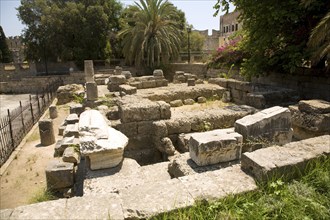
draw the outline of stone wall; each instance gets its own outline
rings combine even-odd
[[[302,69],[300,73],[295,75],[286,74],[272,73],[266,76],[262,76],[257,78],[253,78],[251,82],[262,83],[267,84],[275,86],[279,86],[296,90],[302,99],[321,99],[325,100],[330,101],[330,94],[329,90],[330,86],[330,75],[321,75],[312,73],[307,69]]]
[[[23,63],[7,64],[0,63],[0,82],[5,82],[11,80],[17,80],[23,78],[21,77],[26,77],[35,76],[36,74],[36,67],[35,63],[31,63],[27,64]]]

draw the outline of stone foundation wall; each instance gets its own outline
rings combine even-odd
[[[298,101],[299,97],[297,92],[293,90],[280,87],[265,85],[266,84],[253,83],[231,79],[217,78],[210,78],[208,83],[216,84],[224,88],[227,88],[230,92],[231,97],[232,101],[238,104],[244,104],[252,106],[259,109],[275,106],[275,105],[286,106],[295,102]]]

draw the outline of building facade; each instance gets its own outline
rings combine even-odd
[[[13,58],[13,62],[16,63],[21,63],[25,61],[24,49],[25,47],[23,43],[22,42],[22,38],[18,36],[14,36],[16,37],[8,37],[7,40],[7,44],[12,54]]]
[[[223,46],[229,43],[229,39],[228,38],[242,28],[242,23],[241,23],[238,21],[239,11],[233,11],[233,12],[220,16],[220,32],[219,43],[219,47]]]

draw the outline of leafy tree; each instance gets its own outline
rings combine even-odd
[[[330,3],[326,1],[316,0],[311,2],[308,7],[304,7],[299,0],[291,0],[283,1],[271,0],[267,1],[257,0],[219,0],[215,7],[218,11],[222,8],[228,11],[229,7],[229,3],[233,3],[240,12],[240,18],[243,23],[244,33],[241,48],[250,55],[242,64],[242,73],[249,77],[253,75],[258,75],[268,71],[293,72],[302,65],[302,61],[310,58],[310,52],[307,47],[308,39],[312,29],[316,24],[330,9]]]
[[[183,33],[182,32],[184,25],[182,22],[182,13],[172,4],[166,0],[140,0],[139,3],[135,1],[135,5],[129,7],[125,10],[123,23],[124,27],[123,29],[119,34],[119,36],[122,40],[123,50],[123,54],[128,62],[132,65],[134,63],[139,66],[144,66],[152,68],[168,62],[171,58],[175,58],[179,53]]]
[[[11,52],[8,47],[6,40],[6,37],[2,28],[2,26],[0,26],[0,61],[3,63],[7,63],[12,62],[12,56]]]
[[[108,59],[110,50],[107,49],[107,42],[111,42],[112,33],[116,32],[120,29],[119,20],[122,9],[122,5],[116,0],[96,0],[92,1],[84,0],[80,1],[68,0],[22,0],[21,5],[18,9],[19,13],[19,17],[27,27],[24,31],[24,38],[27,48],[27,57],[31,59],[37,60],[45,58],[55,61],[60,60],[73,60],[77,61],[81,64],[84,59]]]
[[[191,31],[190,36],[190,50],[195,52],[199,52],[202,51],[205,40],[205,38],[203,35],[196,31]],[[181,46],[181,51],[188,51],[188,33],[186,29],[184,31],[184,35],[183,40]]]

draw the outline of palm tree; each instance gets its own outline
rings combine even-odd
[[[125,16],[125,26],[118,36],[122,38],[123,48],[123,54],[128,62],[131,64],[135,63],[138,66],[144,65],[148,67],[154,67],[158,66],[162,63],[167,63],[170,58],[176,57],[179,53],[182,36],[182,28],[180,28],[181,22],[179,11],[175,6],[166,0],[140,0],[139,3],[135,2],[135,5],[126,9]]]

